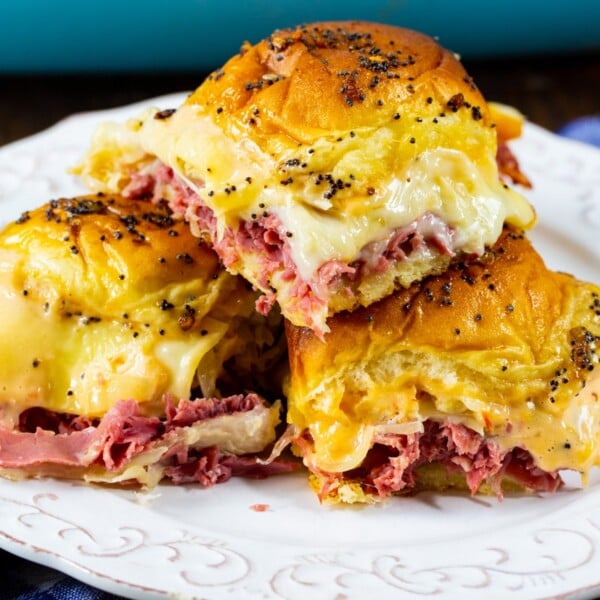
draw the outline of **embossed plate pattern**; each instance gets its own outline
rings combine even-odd
[[[186,487],[162,487],[147,494],[54,481],[0,482],[0,546],[12,552],[59,569],[100,588],[132,598],[250,598],[294,600],[308,598],[379,598],[459,597],[465,600],[486,597],[537,598],[592,598],[600,594],[600,474],[594,471],[588,488],[579,489],[577,478],[569,477],[567,489],[551,496],[509,497],[500,503],[490,498],[424,494],[365,509],[332,509],[319,506],[301,474],[262,481],[236,480],[209,490]],[[600,282],[600,151],[556,137],[529,123],[522,139],[512,145],[536,187],[529,195],[539,214],[539,223],[531,237],[552,267]],[[179,105],[183,96],[174,95],[111,111],[77,115],[40,134],[0,149],[0,219],[2,223],[51,198],[82,192],[81,185],[64,170],[81,156],[97,123],[107,119],[123,120],[150,103],[165,108]],[[256,512],[250,508],[259,502],[269,505],[265,512]]]

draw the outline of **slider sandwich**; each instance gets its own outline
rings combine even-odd
[[[425,35],[396,27],[360,22],[332,22],[278,31],[254,46],[247,43],[223,67],[213,72],[178,109],[152,110],[122,126],[107,124],[98,129],[88,154],[76,170],[91,189],[138,198],[167,199],[174,213],[186,218],[196,236],[207,234],[229,272],[240,274],[263,293],[257,306],[264,314],[277,302],[284,316],[296,326],[307,326],[321,337],[328,331],[327,316],[369,305],[429,275],[443,273],[453,260],[482,255],[498,238],[505,223],[525,229],[536,220],[531,205],[500,178],[502,172],[520,183],[527,183],[504,142],[511,137],[512,116],[487,103],[456,57]]]
[[[291,468],[283,461],[264,466],[256,456],[271,446],[280,417],[280,402],[268,403],[257,392],[270,393],[269,385],[285,352],[280,319],[275,312],[266,319],[253,310],[257,294],[242,280],[227,273],[204,240],[193,237],[184,222],[174,220],[165,205],[99,195],[56,200],[23,215],[0,233],[0,475],[11,478],[46,475],[98,482],[139,484],[151,487],[164,478],[177,483],[192,481],[205,485],[221,482],[236,474],[258,476]]]
[[[463,488],[502,495],[503,490],[553,491],[562,485],[559,470],[570,469],[585,475],[600,462],[600,287],[548,269],[521,231],[507,227],[495,245],[476,260],[455,263],[443,274],[429,277],[366,308],[333,316],[324,342],[311,329],[287,324],[291,374],[288,389],[288,437],[310,471],[313,487],[323,502],[365,502],[418,489]]]

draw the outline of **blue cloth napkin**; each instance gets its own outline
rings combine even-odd
[[[20,558],[0,550],[0,600],[118,600],[119,597],[99,590],[76,580],[64,574],[49,568]]]
[[[599,147],[600,147],[600,115],[594,115],[579,118],[569,122],[559,129],[557,132],[560,135]]]

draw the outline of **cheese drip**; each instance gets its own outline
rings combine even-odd
[[[386,238],[394,229],[408,225],[424,213],[434,213],[456,231],[455,250],[480,254],[484,247],[495,242],[505,221],[521,227],[532,225],[535,217],[533,210],[523,196],[501,184],[495,162],[493,132],[476,125],[465,139],[465,123],[454,115],[448,116],[444,138],[437,135],[421,136],[414,145],[405,137],[412,132],[397,125],[349,132],[335,132],[302,145],[274,137],[262,145],[220,127],[197,106],[185,105],[167,119],[153,119],[153,110],[129,126],[137,131],[140,146],[150,155],[156,156],[189,184],[215,213],[221,229],[267,210],[279,216],[284,230],[294,234],[289,240],[292,256],[304,280],[311,281],[319,267],[331,259],[350,263],[369,242]]]

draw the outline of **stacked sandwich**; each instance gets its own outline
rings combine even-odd
[[[282,391],[287,401],[287,428],[267,460],[255,459],[253,467],[287,468],[276,454],[288,443],[310,471],[311,483],[322,502],[365,502],[414,489],[459,487],[502,494],[504,489],[555,490],[561,485],[560,468],[586,473],[600,461],[599,358],[596,349],[600,335],[600,288],[548,270],[523,233],[534,225],[535,213],[524,197],[508,185],[529,185],[506,143],[520,134],[521,117],[504,107],[488,105],[455,56],[428,37],[409,30],[363,22],[319,23],[276,33],[254,46],[246,44],[177,108],[151,109],[125,124],[102,124],[77,171],[91,190],[129,205],[164,210],[221,260],[221,277],[250,283],[257,313],[244,312],[243,322],[257,327],[239,348],[238,325],[231,319],[216,317],[230,342],[227,352],[210,351],[210,373],[216,373],[235,354],[234,371],[253,348],[264,374],[278,356],[273,313],[284,315],[289,365]],[[140,265],[140,282],[160,271],[159,264],[141,257],[128,259]],[[167,346],[159,353],[175,375],[186,361]],[[160,476],[171,473],[175,444],[158,459]],[[213,311],[231,309],[233,297],[226,292],[214,298]],[[237,455],[265,451],[273,439],[273,432]],[[183,393],[156,384],[153,398]],[[185,319],[187,302],[182,295],[178,303],[166,297],[167,306],[177,305]],[[169,385],[190,388],[188,371]],[[168,431],[173,407],[159,421]],[[135,363],[138,350],[133,347],[126,353]],[[155,468],[147,459],[141,467],[146,473]],[[143,331],[143,316],[132,329]],[[154,439],[147,448],[165,447]],[[232,450],[218,446],[227,459]],[[257,372],[251,359],[246,372]],[[98,376],[111,378],[102,366]]]

